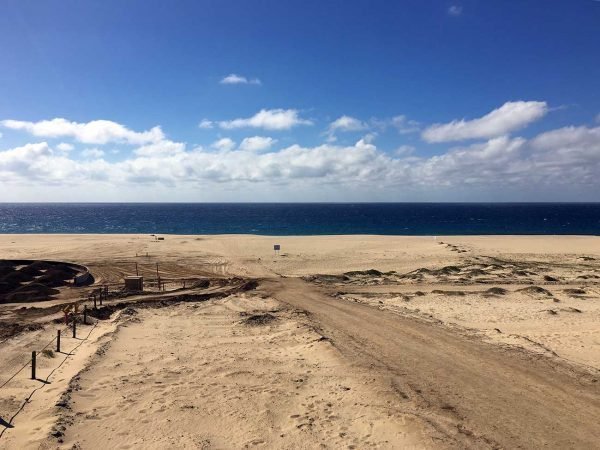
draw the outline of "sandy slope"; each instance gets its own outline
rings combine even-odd
[[[0,258],[62,259],[88,265],[100,283],[119,288],[123,275],[135,274],[135,263],[146,278],[154,277],[158,261],[161,277],[176,284],[185,279],[240,276],[261,278],[259,291],[207,302],[138,310],[125,321],[101,321],[98,335],[77,348],[29,402],[0,439],[0,448],[71,448],[75,443],[83,448],[186,447],[235,448],[258,445],[270,448],[373,446],[508,448],[593,448],[600,437],[597,432],[600,365],[600,237],[391,237],[363,236],[275,237],[247,236],[166,236],[163,242],[144,235],[0,235]],[[0,304],[0,326],[36,324],[37,330],[23,332],[0,343],[0,371],[3,377],[55,333],[56,304],[84,296],[87,289],[66,288],[50,303],[38,302],[23,310],[23,304]],[[1,418],[5,421],[37,385],[22,374],[0,391]],[[243,315],[257,311],[271,310],[278,320],[256,327],[241,325]],[[48,374],[63,359],[41,359],[41,370]],[[66,407],[55,407],[70,382],[72,390]],[[281,255],[274,255],[273,243],[282,244]]]
[[[353,448],[402,446],[406,448],[424,448],[433,442],[424,435],[425,425],[394,408],[397,399],[392,391],[371,375],[355,368],[341,357],[335,348],[290,311],[279,311],[279,304],[273,300],[242,296],[201,304],[184,304],[164,309],[140,310],[80,376],[61,421],[69,423],[62,448],[157,448],[237,448],[259,446],[275,448]],[[246,325],[244,319],[268,311],[276,319],[264,325]]]
[[[36,448],[46,440],[57,419],[55,405],[67,389],[72,379],[82,367],[89,363],[89,359],[103,339],[114,330],[114,322],[100,322],[95,326],[80,326],[78,338],[74,339],[68,332],[64,333],[61,340],[61,353],[54,352],[50,357],[39,353],[37,359],[37,380],[30,380],[31,370],[29,366],[0,391],[0,409],[2,419],[7,422],[12,421],[14,428],[0,427],[0,448],[22,449],[27,448]],[[2,345],[1,364],[3,381],[30,359],[31,349],[40,349],[54,338],[54,328],[45,331],[21,335]],[[54,342],[47,349],[56,350]]]
[[[488,286],[457,286],[419,285],[417,289],[428,294],[421,296],[415,294],[415,286],[405,286],[401,289],[396,286],[384,286],[378,289],[371,286],[347,289],[339,298],[349,301],[359,302],[407,316],[455,327],[481,337],[490,342],[519,346],[543,355],[556,355],[571,362],[600,370],[600,300],[600,288],[586,288],[586,295],[577,296],[569,295],[563,287],[545,286],[552,295],[519,292],[523,285],[502,285],[508,292],[502,295],[487,295]],[[431,293],[441,288],[445,293]],[[465,295],[450,295],[458,292]]]
[[[541,358],[534,354],[487,345],[476,338],[429,323],[410,319],[361,304],[344,301],[335,301],[318,287],[307,288],[305,282],[293,278],[268,282],[263,288],[282,302],[307,311],[346,357],[367,366],[376,366],[379,374],[389,377],[399,396],[414,404],[406,407],[405,411],[411,410],[461,447],[504,448],[596,448],[600,439],[600,385],[596,374],[586,374],[557,359]]]

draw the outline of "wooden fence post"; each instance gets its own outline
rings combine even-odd
[[[84,305],[83,315],[84,319],[83,321],[86,326],[87,324],[87,305]]]
[[[31,375],[31,379],[35,380],[36,378],[36,351],[32,351],[32,357],[31,364],[32,368]]]
[[[61,330],[57,330],[57,341],[56,352],[59,353],[60,353],[61,349],[60,350],[61,344]]]
[[[156,270],[158,285],[158,290],[161,291],[161,281],[159,273],[159,265],[157,261],[156,266]]]
[[[73,315],[72,333],[73,338],[76,338],[76,317],[77,316]]]

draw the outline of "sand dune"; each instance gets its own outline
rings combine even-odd
[[[245,298],[241,296],[204,304],[183,304],[163,310],[137,310],[118,335],[77,379],[66,412],[60,419],[69,425],[63,438],[65,446],[128,448],[239,448],[265,445],[274,448],[316,448],[323,444],[330,447],[349,446],[364,448],[368,446],[391,447],[392,443],[415,448],[431,445],[420,423],[415,419],[370,402],[369,397],[377,382],[369,375],[353,369],[327,340],[301,322],[292,312],[279,310],[280,305],[271,299]],[[247,322],[249,317],[263,317],[265,313],[272,318],[268,323]],[[393,402],[395,397],[388,391],[388,401]],[[386,403],[381,391],[379,401]]]
[[[237,448],[259,446],[270,448],[385,448],[508,447],[588,448],[598,441],[600,357],[600,237],[400,237],[354,236],[284,237],[242,236],[166,236],[164,241],[141,235],[1,235],[0,258],[68,261],[88,265],[98,284],[118,293],[124,276],[140,271],[150,283],[149,295],[115,295],[93,320],[97,324],[87,341],[65,339],[66,354],[39,357],[39,372],[49,383],[28,379],[27,369],[0,390],[1,419],[11,423],[0,438],[0,448]],[[62,304],[83,298],[96,286],[80,288],[62,286],[50,301],[0,304],[0,368],[4,379],[26,361],[30,354],[52,338],[60,326]],[[161,293],[152,284],[158,262],[160,279],[168,281],[171,292]],[[479,383],[495,370],[503,371],[494,383]],[[438,339],[443,338],[448,355],[436,356]],[[575,423],[559,415],[567,407]],[[275,242],[283,246],[279,256],[272,251]],[[31,400],[13,417],[33,390]],[[561,387],[543,380],[560,380]],[[421,346],[428,339],[436,345]],[[81,334],[93,329],[82,326]]]

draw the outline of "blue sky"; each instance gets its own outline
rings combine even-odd
[[[592,0],[332,1],[51,1],[5,0],[0,3],[0,177],[0,201],[539,201],[598,201],[600,180],[600,2]]]

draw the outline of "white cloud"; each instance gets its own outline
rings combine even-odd
[[[565,176],[565,171],[576,169],[581,172],[589,173],[589,177],[600,178],[600,127],[590,128],[582,126],[578,127],[570,126],[540,134],[531,141],[531,146],[534,151],[533,158],[537,163],[542,165],[547,169],[553,166],[555,176],[561,179]],[[583,180],[572,180],[576,183]]]
[[[278,141],[270,137],[256,136],[252,137],[244,138],[240,144],[239,149],[243,151],[257,152],[266,151],[270,150],[273,145]]]
[[[214,127],[214,122],[207,119],[203,119],[198,125],[199,128],[204,129],[210,129]]]
[[[55,147],[59,150],[65,152],[69,152],[73,150],[74,148],[75,147],[71,144],[67,143],[62,142],[64,143],[60,143]]]
[[[448,12],[449,15],[452,16],[456,17],[461,15],[463,11],[463,7],[458,5],[453,5],[449,7]]]
[[[377,133],[367,133],[366,136],[365,134],[361,140],[361,141],[367,144],[372,144],[377,136]]]
[[[504,135],[520,129],[541,118],[549,111],[546,102],[530,101],[518,101],[516,102],[508,102],[499,108],[478,119],[470,120],[457,120],[444,124],[435,124],[425,129],[422,134],[422,138],[426,141],[432,143],[457,141],[473,139],[487,139]]]
[[[104,144],[114,142],[121,142],[136,145],[140,145],[152,142],[156,142],[164,139],[164,135],[160,127],[155,127],[147,131],[139,132],[135,132],[116,122],[105,120],[97,120],[85,123],[71,122],[62,118],[56,118],[51,120],[45,120],[37,122],[32,122],[13,120],[4,120],[0,122],[2,126],[10,129],[26,131],[35,136],[48,138],[71,137],[82,143],[89,144]]]
[[[102,158],[103,155],[104,157],[104,151],[100,149],[96,148],[87,148],[89,149],[84,149],[82,152],[82,156],[89,159],[98,159]]]
[[[570,126],[542,133],[533,139],[532,143],[535,148],[542,149],[547,149],[559,147],[571,147],[574,145],[583,145],[587,147],[600,145],[600,127],[594,128],[590,128],[583,126],[578,127]]]
[[[404,157],[412,155],[416,150],[417,149],[413,146],[409,145],[401,145],[401,146],[397,148],[393,153],[397,156]]]
[[[29,144],[0,152],[0,173],[4,179],[22,176],[27,176],[30,172],[32,167],[36,166],[36,160],[52,155],[52,151],[46,142]],[[36,175],[34,178],[38,178]]]
[[[600,189],[600,127],[572,126],[546,132],[528,140],[521,137],[500,136],[468,146],[456,147],[435,156],[421,157],[412,146],[403,146],[390,153],[376,147],[372,135],[368,134],[353,145],[346,146],[325,144],[312,147],[292,145],[277,151],[263,152],[274,144],[274,138],[256,136],[246,138],[237,148],[234,140],[223,138],[213,145],[222,151],[206,150],[200,147],[189,149],[182,143],[163,141],[141,146],[123,160],[112,162],[101,160],[101,153],[89,151],[87,160],[79,160],[71,154],[54,150],[45,142],[25,145],[0,152],[0,178],[7,187],[3,198],[15,191],[13,186],[36,186],[42,194],[47,186],[92,186],[94,192],[128,192],[135,188],[142,192],[170,192],[173,197],[184,191],[209,193],[230,192],[234,195],[244,195],[263,185],[263,193],[287,191],[298,194],[312,190],[316,198],[325,189],[336,195],[336,199],[354,199],[348,192],[368,194],[379,189],[387,190],[389,199],[400,192],[451,192],[480,192],[485,189],[497,194],[511,190],[516,193],[512,200],[522,200],[521,192],[585,192],[590,200]],[[570,199],[581,199],[580,195],[571,195]],[[123,198],[111,197],[103,200],[118,200]],[[459,200],[462,196],[445,198]]]
[[[354,117],[343,115],[331,123],[328,128],[330,132],[342,131],[347,132],[364,130],[368,128],[367,124]]]
[[[136,149],[134,153],[139,156],[143,156],[147,157],[163,155],[163,156],[176,154],[185,151],[185,144],[168,140],[164,140],[158,142],[145,145]]]
[[[391,127],[397,130],[398,134],[409,134],[414,133],[420,131],[420,125],[417,121],[409,119],[404,115],[399,115],[389,118],[379,119],[381,118],[372,118],[369,123],[374,127],[382,131],[384,131]]]
[[[223,129],[252,128],[262,128],[268,130],[287,130],[300,125],[312,125],[311,121],[299,117],[299,112],[294,109],[262,109],[252,117],[246,118],[240,118],[229,121],[221,121],[217,124]]]
[[[459,184],[474,185],[483,185],[487,184],[501,186],[507,183],[514,172],[519,173],[522,166],[527,164],[523,161],[521,152],[524,147],[526,141],[521,138],[498,137],[484,143],[480,143],[464,148],[458,148],[441,155],[435,156],[425,160],[417,166],[416,178],[419,183],[424,184],[453,186]]]
[[[369,127],[366,123],[356,118],[347,115],[343,115],[329,124],[326,134],[328,137],[326,142],[332,143],[337,140],[335,133],[339,131],[344,132],[351,132],[362,131],[368,129]]]
[[[391,125],[401,134],[407,134],[414,133],[420,131],[420,125],[417,121],[409,120],[405,115],[400,115],[392,118],[391,121]]]
[[[212,144],[211,145],[212,148],[225,152],[233,150],[235,148],[236,144],[232,139],[228,138],[223,138],[216,141]]]
[[[220,83],[223,84],[249,84],[260,85],[261,81],[257,78],[253,79],[249,79],[244,76],[242,76],[235,74],[231,74],[221,79]]]
[[[40,143],[30,144],[0,152],[0,175],[4,183],[15,183],[24,182],[28,185],[46,186],[51,185],[64,186],[83,181],[97,180],[100,174],[109,169],[104,162],[92,162],[81,164],[67,157],[63,153],[55,154],[46,142]]]

